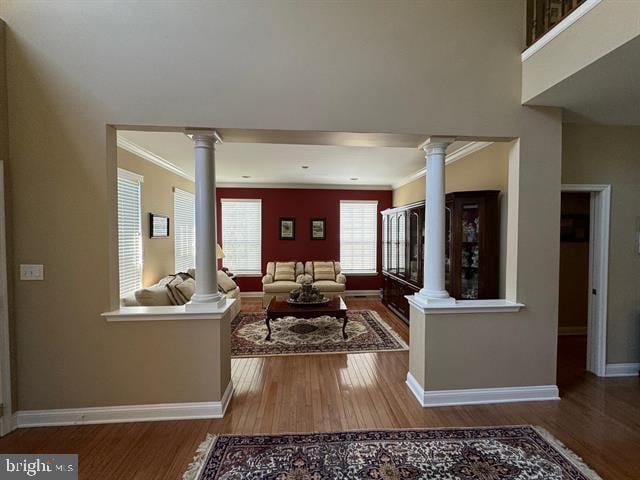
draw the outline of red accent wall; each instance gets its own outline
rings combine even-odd
[[[267,261],[275,261],[340,260],[339,236],[339,200],[377,200],[379,212],[392,207],[392,192],[388,190],[366,190],[289,189],[251,188],[217,188],[218,226],[218,238],[221,245],[222,232],[220,208],[222,198],[260,198],[262,202],[262,271],[265,272]],[[347,276],[347,290],[369,290],[382,288],[382,274],[375,276]],[[280,217],[290,217],[296,220],[296,240],[279,240],[279,221]],[[326,240],[310,240],[310,218],[326,218]],[[262,291],[261,278],[251,277],[242,277],[235,279],[242,291]],[[381,272],[381,218],[378,217],[378,250],[377,271]]]

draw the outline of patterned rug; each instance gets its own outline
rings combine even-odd
[[[231,323],[231,349],[232,357],[245,357],[349,352],[350,353],[407,350],[408,346],[380,317],[374,310],[351,310],[347,312],[348,322],[346,327],[347,339],[342,336],[343,321],[329,316],[323,316],[311,319],[299,319],[288,317],[271,321],[272,337],[270,341],[265,340],[267,333],[264,313],[240,313]]]
[[[579,458],[543,429],[529,426],[505,427],[374,431],[256,436],[227,435],[215,436],[209,435],[198,451],[182,480],[245,479],[270,479],[274,480],[369,479],[393,480],[410,479],[453,480],[600,480],[599,476],[585,465]]]

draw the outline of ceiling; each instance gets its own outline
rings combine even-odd
[[[243,184],[338,185],[359,188],[371,187],[390,188],[415,174],[425,167],[424,152],[415,147],[315,145],[283,143],[238,143],[226,141],[216,146],[216,181],[222,184]],[[156,163],[167,162],[164,166],[190,178],[194,178],[194,158],[193,141],[182,132],[159,132],[118,130],[118,145]],[[454,152],[472,142],[458,141],[450,145],[448,152]]]
[[[556,106],[564,109],[563,121],[577,123],[590,123],[610,125],[640,125],[640,36],[639,36],[616,49],[527,102],[528,105]]]

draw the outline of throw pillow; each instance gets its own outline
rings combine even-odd
[[[138,305],[143,306],[170,306],[172,303],[168,295],[167,289],[163,286],[151,286],[151,287],[140,289],[135,292],[135,298]]]
[[[331,280],[335,281],[336,277],[335,269],[333,261],[321,262],[313,262],[314,279],[315,281],[326,280]]]
[[[224,272],[219,270],[217,273],[218,286],[220,290],[226,293],[237,288],[237,284]]]
[[[276,262],[275,267],[274,281],[295,281],[295,262]]]
[[[182,293],[176,287],[184,281],[180,276],[175,276],[170,282],[166,284],[167,293],[173,305],[182,305],[187,302],[182,295]]]
[[[189,278],[176,286],[182,296],[186,301],[185,303],[189,301],[193,295],[195,291],[195,279]]]

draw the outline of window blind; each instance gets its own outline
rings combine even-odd
[[[223,265],[235,273],[246,274],[261,274],[261,199],[221,199],[222,230],[222,247],[224,252]]]
[[[377,201],[353,201],[341,200],[340,205],[340,260],[342,270],[346,273],[375,273],[377,268],[377,228],[378,206]]]
[[[143,177],[123,169],[118,169],[118,241],[120,298],[126,297],[142,287],[142,242],[141,219],[141,185],[143,181]]]
[[[175,272],[187,272],[188,269],[195,267],[195,195],[174,187],[174,241],[175,265]]]

